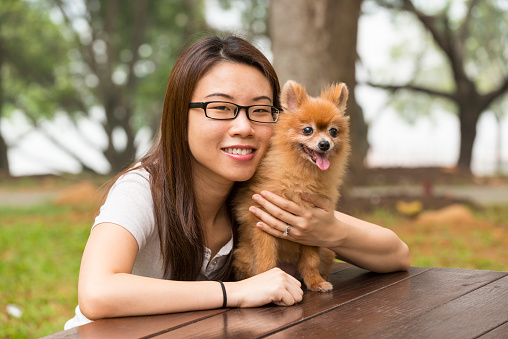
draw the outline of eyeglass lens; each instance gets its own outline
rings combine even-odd
[[[235,117],[235,114],[238,108],[235,104],[224,102],[209,102],[206,107],[206,113],[208,117],[215,119],[231,119]],[[248,110],[248,115],[251,120],[261,122],[272,122],[277,119],[276,112],[274,112],[272,106],[262,105],[250,106]]]

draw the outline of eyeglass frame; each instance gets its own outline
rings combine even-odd
[[[239,114],[240,110],[245,109],[246,115],[249,120],[254,122],[263,123],[273,123],[277,122],[280,114],[282,110],[274,106],[268,105],[260,105],[260,104],[245,106],[239,105],[231,102],[223,101],[211,101],[207,102],[193,102],[189,103],[189,108],[199,108],[203,109],[206,117],[210,119],[217,120],[232,120],[236,118]],[[234,105],[236,108],[234,112],[234,116],[231,118],[214,118],[207,115],[206,106],[211,103],[225,103]],[[260,121],[251,119],[249,112],[250,107],[259,107],[257,106],[266,107],[270,107],[272,111],[272,116],[275,114],[275,120],[271,121]],[[276,111],[274,114],[273,110],[275,109]]]

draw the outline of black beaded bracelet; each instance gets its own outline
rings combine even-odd
[[[225,287],[223,282],[222,281],[218,281],[220,284],[222,289],[223,295],[223,303],[222,308],[225,308],[227,305],[227,296]]]

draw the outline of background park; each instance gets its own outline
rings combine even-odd
[[[168,75],[179,52],[192,41],[209,34],[239,34],[249,39],[271,59],[282,83],[289,79],[302,82],[313,95],[328,82],[344,81],[350,89],[348,112],[351,118],[353,148],[349,171],[337,209],[395,230],[411,249],[412,266],[438,266],[508,271],[508,2],[503,0],[187,0],[158,1],[138,0],[2,0],[0,4],[0,338],[41,337],[61,330],[77,304],[77,281],[81,257],[105,183],[148,149],[158,123]]]

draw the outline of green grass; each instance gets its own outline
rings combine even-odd
[[[445,222],[429,224],[420,223],[416,220],[406,218],[402,216],[381,210],[376,211],[369,215],[359,216],[364,219],[391,229],[410,247],[411,261],[412,266],[437,267],[456,267],[460,268],[508,271],[508,206],[490,206],[474,212],[475,218],[474,222],[464,223]]]
[[[90,231],[92,220],[92,213],[90,209],[48,205],[26,208],[0,208],[0,278],[0,334],[0,338],[32,338],[39,337],[63,330],[64,322],[73,316],[73,310],[77,303],[77,282],[81,255]],[[19,319],[8,315],[5,308],[9,304],[17,305],[24,311]]]

